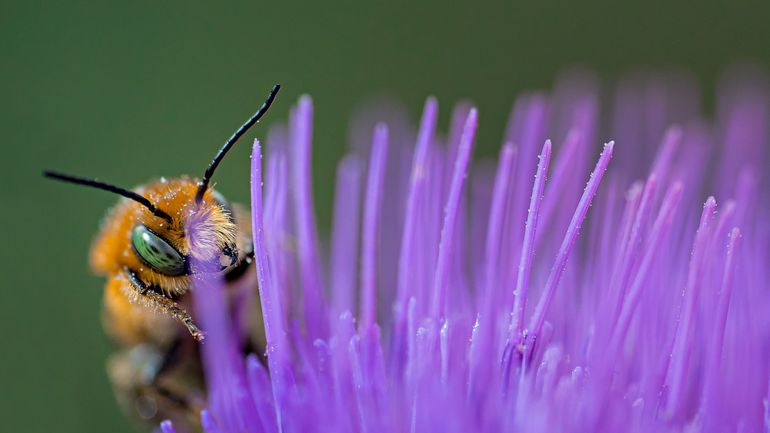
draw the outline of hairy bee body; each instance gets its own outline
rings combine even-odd
[[[118,346],[108,362],[108,372],[119,401],[127,412],[155,425],[166,418],[172,420],[180,431],[200,431],[199,412],[206,404],[206,392],[199,346],[206,332],[199,329],[190,311],[194,310],[190,293],[198,276],[214,273],[225,279],[230,316],[243,331],[241,343],[244,351],[259,353],[265,342],[254,267],[249,212],[228,202],[209,185],[214,172],[234,144],[268,111],[281,86],[275,85],[260,108],[235,131],[219,150],[200,179],[184,177],[158,180],[132,190],[96,180],[50,171],[42,173],[48,178],[110,192],[125,197],[108,214],[91,248],[90,261],[95,272],[107,277],[104,293],[103,325]]]
[[[198,180],[186,178],[155,181],[136,189],[171,216],[170,222],[153,215],[140,205],[129,200],[123,200],[109,213],[91,249],[91,263],[94,270],[108,278],[104,291],[103,325],[106,331],[117,343],[118,349],[108,360],[108,373],[119,401],[126,412],[155,425],[165,419],[172,419],[175,423],[195,430],[199,412],[205,405],[205,392],[199,348],[195,340],[204,338],[193,321],[185,324],[185,315],[191,318],[193,273],[190,269],[177,275],[169,275],[177,272],[161,272],[139,254],[134,238],[137,231],[151,233],[179,252],[181,256],[219,262],[232,309],[248,306],[246,311],[230,311],[236,320],[251,320],[243,327],[252,331],[242,343],[245,350],[264,346],[264,336],[261,330],[261,317],[256,300],[256,276],[251,261],[251,233],[248,213],[239,206],[232,206],[213,190],[208,191],[200,204],[194,201]]]

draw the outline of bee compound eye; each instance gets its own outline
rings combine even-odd
[[[187,273],[186,258],[180,253],[164,239],[145,226],[140,224],[133,229],[131,239],[133,249],[141,261],[163,275],[173,276],[179,276]]]

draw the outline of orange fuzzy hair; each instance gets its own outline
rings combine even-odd
[[[225,245],[235,245],[239,251],[243,252],[250,236],[249,224],[236,225],[238,221],[248,221],[248,216],[239,208],[233,208],[235,215],[231,215],[215,200],[215,191],[208,189],[199,205],[194,199],[199,186],[197,179],[182,177],[176,179],[155,181],[135,190],[146,197],[159,209],[171,216],[171,223],[149,211],[145,206],[128,199],[121,200],[108,214],[91,248],[90,263],[95,272],[110,277],[105,287],[104,300],[104,324],[109,334],[123,344],[136,344],[151,339],[159,341],[168,340],[173,334],[176,327],[163,325],[181,319],[179,313],[181,306],[175,305],[171,298],[183,296],[191,287],[190,275],[170,276],[161,274],[143,263],[137,256],[131,244],[132,231],[137,224],[142,224],[164,239],[180,253],[201,262],[216,260]],[[142,282],[160,289],[169,297],[160,296],[151,291],[141,296],[125,275],[125,269],[131,269]]]
[[[99,234],[92,245],[90,257],[91,265],[95,272],[109,276],[117,275],[127,267],[133,270],[142,281],[160,288],[170,295],[181,295],[190,288],[190,276],[169,276],[158,273],[140,261],[131,247],[131,232],[136,225],[141,223],[166,240],[181,253],[201,261],[210,261],[216,258],[224,246],[236,243],[237,227],[226,211],[215,202],[213,190],[209,189],[200,204],[195,203],[195,195],[199,185],[196,179],[183,177],[170,180],[163,179],[148,184],[135,191],[149,199],[158,208],[169,214],[172,219],[171,223],[153,214],[145,207],[131,200],[122,200],[107,216]],[[194,237],[187,234],[194,233]]]

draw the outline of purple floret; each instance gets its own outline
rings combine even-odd
[[[329,245],[318,240],[311,181],[312,101],[305,95],[291,113],[289,125],[270,131],[266,152],[258,140],[253,144],[251,194],[255,260],[267,342],[265,366],[254,354],[244,358],[237,343],[240,324],[227,315],[221,283],[211,279],[198,281],[193,297],[206,335],[203,354],[210,401],[200,420],[206,433],[266,432],[727,432],[769,431],[770,327],[770,141],[770,97],[765,76],[746,67],[728,71],[718,89],[714,121],[704,119],[695,87],[682,76],[638,74],[623,80],[602,109],[596,81],[587,73],[571,73],[559,80],[552,93],[525,94],[515,102],[497,162],[472,160],[478,112],[466,104],[457,105],[446,137],[436,131],[438,103],[429,97],[418,131],[363,113],[359,122],[369,125],[371,145],[356,144],[338,166],[333,224]],[[614,139],[600,147],[599,136]],[[160,431],[174,432],[167,421]]]

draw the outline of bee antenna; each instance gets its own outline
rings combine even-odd
[[[144,206],[156,216],[164,219],[170,223],[172,222],[172,217],[151,203],[149,199],[135,192],[110,184],[91,179],[83,178],[60,173],[46,170],[42,173],[45,177],[66,182],[95,188],[114,193],[139,203]]]
[[[213,173],[229,151],[241,136],[247,132],[268,110],[273,102],[277,94],[280,89],[280,85],[276,84],[272,89],[267,98],[257,112],[252,116],[241,126],[236,130],[220,149],[212,161],[207,168],[199,184],[195,199],[197,203],[201,202],[206,191]]]

